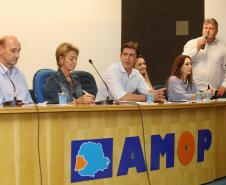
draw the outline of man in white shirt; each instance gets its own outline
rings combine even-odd
[[[115,63],[110,66],[104,74],[103,77],[109,89],[107,90],[106,86],[103,83],[99,86],[98,91],[96,98],[97,101],[102,100],[106,100],[109,95],[110,100],[111,99],[123,101],[138,101],[142,102],[146,101],[146,95],[152,92],[155,101],[164,101],[164,89],[156,90],[151,89],[145,81],[142,75],[137,70],[133,68],[135,64],[136,59],[139,55],[138,43],[134,42],[129,42],[122,45],[120,57],[121,61],[120,63]],[[138,91],[138,94],[134,93]]]
[[[214,18],[210,18],[205,20],[203,24],[203,28],[202,32],[203,36],[192,40],[188,41],[184,47],[183,55],[187,55],[191,57],[193,66],[193,76],[196,87],[201,91],[206,91],[208,88],[208,84],[212,88],[218,90],[217,96],[220,97],[225,93],[226,89],[226,48],[225,44],[218,40],[216,37],[218,30],[218,22]]]
[[[23,74],[15,65],[16,65],[20,55],[21,45],[20,43],[15,36],[5,36],[1,38],[0,39],[0,105],[3,104],[8,104],[15,105],[18,103],[17,100],[21,103],[26,103],[24,104],[32,103],[32,101],[27,85],[25,78]]]

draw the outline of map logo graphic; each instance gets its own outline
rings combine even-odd
[[[98,179],[103,178],[112,177],[112,163],[113,143],[113,139],[111,138],[108,138],[104,139],[82,140],[71,141],[71,182],[77,182]]]

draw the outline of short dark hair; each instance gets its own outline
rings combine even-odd
[[[136,52],[136,57],[138,57],[140,53],[139,50],[139,44],[136,42],[135,42],[129,41],[131,42],[127,42],[123,44],[122,43],[121,50],[121,55],[122,53],[125,48],[134,49]]]
[[[0,45],[3,46],[5,45],[6,39],[5,38],[1,38],[0,41]]]

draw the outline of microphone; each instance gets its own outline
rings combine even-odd
[[[110,100],[109,97],[109,90],[108,86],[102,77],[93,63],[94,62],[90,59],[88,60],[89,62],[93,67],[102,81],[105,86],[107,90],[108,95],[106,99],[107,100],[100,101],[95,103],[101,105],[105,104],[109,105],[113,104],[113,100]]]
[[[14,89],[13,94],[13,100],[12,101],[4,102],[4,104],[2,105],[7,106],[17,106],[18,104],[18,102],[16,96],[16,90],[15,85],[12,80],[11,80],[7,74],[6,74],[8,79],[9,79],[13,87],[13,91]]]
[[[208,38],[208,34],[206,33],[202,36],[206,41]],[[205,44],[204,44],[201,49],[205,49]]]
[[[3,106],[17,106],[18,104],[18,102],[16,96],[16,89],[15,85],[12,80],[8,75],[2,66],[0,65],[3,70],[5,73],[7,77],[11,83],[13,87],[13,100],[12,101],[8,101],[3,103]]]
[[[15,85],[11,79],[10,79],[8,75],[7,76],[10,81],[12,85],[14,90],[13,95],[14,99],[13,97],[13,101],[11,101],[11,105],[14,106],[18,105],[18,102],[16,96],[16,90]]]
[[[210,86],[208,82],[208,85],[207,90],[210,90]]]

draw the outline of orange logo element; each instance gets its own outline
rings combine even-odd
[[[179,141],[177,151],[178,158],[181,164],[186,165],[191,161],[194,155],[195,149],[195,141],[193,136],[190,131],[186,131],[182,133],[179,139]]]
[[[83,156],[76,156],[75,171],[79,171],[83,169],[87,166],[87,162],[84,158]]]

